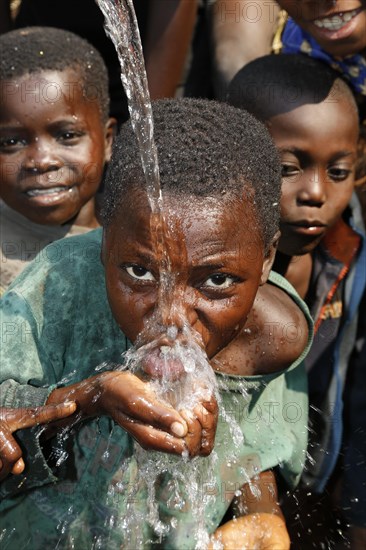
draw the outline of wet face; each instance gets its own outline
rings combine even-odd
[[[270,259],[263,260],[263,244],[254,231],[255,224],[251,206],[240,201],[227,199],[219,204],[217,199],[180,197],[165,196],[166,216],[165,250],[171,267],[163,283],[159,274],[159,253],[154,246],[150,226],[150,212],[145,198],[138,195],[136,191],[131,191],[129,201],[116,215],[104,235],[103,252],[108,296],[113,315],[124,333],[134,342],[142,332],[138,340],[141,345],[156,339],[160,346],[167,344],[168,327],[177,327],[178,338],[182,337],[183,324],[192,329],[209,357],[227,345],[243,326],[256,294],[259,285],[266,280],[271,263]]]
[[[300,255],[312,251],[327,231],[341,215],[350,200],[353,191],[358,132],[358,123],[356,111],[346,98],[339,96],[336,102],[328,99],[319,104],[307,104],[294,109],[290,112],[274,116],[269,120],[268,127],[280,152],[282,165],[282,176],[281,221],[280,225],[281,237],[278,249],[288,255]]]
[[[114,124],[112,119],[103,124],[97,101],[85,98],[80,83],[80,76],[70,70],[64,71],[47,71],[1,82],[0,127],[0,160],[1,198],[12,208],[34,222],[49,225],[60,225],[70,221],[92,227],[96,225],[94,206],[94,196],[100,184],[105,163],[110,158]]]
[[[329,0],[277,0],[281,7],[286,10],[293,19],[319,43],[322,48],[333,56],[342,57],[363,52],[366,53],[366,0],[337,0],[333,2]]]

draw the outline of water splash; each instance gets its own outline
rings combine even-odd
[[[199,338],[183,320],[183,327],[178,331],[177,327],[173,326],[168,327],[166,333],[174,333],[174,340],[171,340],[169,346],[165,341],[163,346],[159,337],[151,340],[146,344],[132,348],[124,354],[124,364],[122,368],[148,380],[153,390],[158,397],[178,410],[185,409],[191,410],[200,403],[211,399],[213,395],[219,400],[217,381],[215,375],[202,346],[198,342]]]
[[[213,493],[205,490],[205,480],[213,478],[217,457],[214,451],[209,457],[196,457],[192,460],[185,451],[181,457],[157,452],[145,451],[136,443],[134,449],[134,456],[137,466],[134,479],[127,490],[123,487],[127,501],[131,503],[122,514],[114,519],[115,528],[120,532],[124,547],[142,547],[148,540],[140,525],[149,525],[151,540],[174,542],[172,547],[179,547],[180,537],[188,537],[187,533],[183,534],[180,530],[189,523],[191,540],[195,542],[197,549],[206,547],[209,540],[206,524],[207,509],[217,496]],[[206,355],[189,326],[185,325],[179,333],[175,326],[166,331],[171,337],[170,345],[161,346],[159,337],[145,345],[128,350],[125,355],[125,368],[141,377],[146,377],[146,362],[150,362],[153,354],[160,367],[155,376],[148,383],[160,399],[178,410],[192,411],[198,404],[211,399],[214,394],[219,402],[217,381]],[[109,495],[112,506],[115,496],[112,489]],[[141,508],[140,502],[146,502],[146,508]]]
[[[105,17],[105,30],[115,47],[121,68],[121,79],[127,97],[131,123],[138,143],[143,171],[145,176],[147,196],[151,210],[150,223],[153,247],[159,260],[159,271],[161,292],[159,299],[164,303],[169,297],[169,283],[170,263],[166,243],[166,226],[163,213],[163,199],[161,190],[157,150],[154,138],[154,130],[152,110],[140,34],[132,0],[95,0]]]

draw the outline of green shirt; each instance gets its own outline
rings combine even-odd
[[[123,361],[121,356],[129,344],[114,320],[107,299],[103,266],[100,261],[101,229],[56,242],[43,250],[2,297],[1,406],[13,407],[42,405],[55,387],[71,384],[91,376],[98,370],[110,370]],[[120,548],[123,541],[123,529],[109,528],[112,518],[129,516],[132,504],[145,518],[146,490],[135,487],[137,473],[135,444],[129,434],[107,417],[83,424],[67,437],[52,440],[52,470],[39,445],[39,429],[18,431],[27,467],[23,476],[9,476],[0,486],[3,539],[12,547],[43,548],[64,547],[72,541],[78,550],[92,547],[92,541],[103,541],[101,547]],[[290,368],[275,374],[249,377],[218,375],[222,403],[215,444],[215,452],[206,490],[212,495],[205,510],[206,527],[210,533],[219,525],[237,489],[257,473],[277,466],[290,487],[295,486],[302,471],[307,441],[307,385],[302,360],[310,344],[310,336],[308,346],[304,353]],[[165,548],[194,548],[195,542],[191,537],[196,513],[187,506],[182,510],[169,506],[169,482],[161,480],[158,497],[160,518],[176,517],[179,521],[163,542]],[[271,282],[285,289],[300,306],[311,323],[306,308],[288,283],[278,275],[271,273]],[[188,464],[181,460],[183,473],[196,465],[204,470],[204,459],[198,458]],[[144,542],[153,535],[146,521],[138,532]],[[126,498],[132,486],[135,494],[133,500]],[[111,497],[110,487],[119,487]],[[233,425],[239,433],[233,433]]]

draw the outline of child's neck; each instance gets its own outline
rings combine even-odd
[[[303,300],[307,293],[309,287],[312,268],[312,257],[310,253],[299,256],[289,256],[277,251],[273,267],[273,270],[277,272],[287,279],[294,287]]]
[[[86,227],[92,229],[99,227],[100,225],[96,217],[95,206],[95,201],[94,197],[88,201],[81,209],[75,217],[67,222],[68,225],[74,225],[82,227]]]

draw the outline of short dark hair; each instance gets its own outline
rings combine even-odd
[[[257,219],[259,235],[262,239],[266,250],[278,228],[281,179],[279,156],[266,127],[246,112],[215,101],[185,98],[177,100],[160,100],[153,103],[154,136],[158,152],[161,188],[177,195],[203,197],[217,196],[223,202],[225,195],[242,197],[246,195],[253,205],[253,209]],[[106,177],[103,217],[104,225],[108,226],[117,210],[123,203],[130,187],[141,188],[145,185],[137,143],[129,121],[122,126],[119,136],[115,141],[111,160]]]
[[[9,80],[27,74],[50,70],[61,71],[72,69],[79,75],[82,83],[85,98],[91,97],[98,100],[102,120],[106,121],[109,115],[109,105],[108,76],[106,67],[102,58],[98,51],[84,39],[68,31],[51,27],[26,27],[6,33],[0,36],[0,80]]]
[[[340,74],[323,62],[301,54],[281,54],[279,55],[269,55],[258,58],[244,66],[234,77],[229,86],[227,94],[227,102],[236,107],[245,109],[262,121],[266,121],[276,114],[288,112],[301,105],[320,103],[328,99],[335,102],[340,96],[348,98],[351,107],[357,111],[356,103],[351,90]]]

